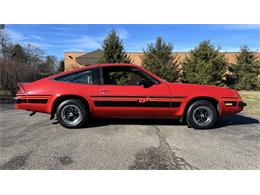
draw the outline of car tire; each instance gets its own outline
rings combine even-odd
[[[64,101],[59,105],[57,109],[56,116],[58,121],[63,127],[68,128],[79,128],[84,126],[85,125],[89,115],[88,112],[88,111],[80,100],[76,99],[70,99]]]
[[[187,112],[186,116],[186,120],[188,124],[188,126],[190,126],[195,129],[208,129],[212,128],[216,124],[218,116],[215,107],[209,102],[204,100],[200,100],[193,103],[192,103]]]

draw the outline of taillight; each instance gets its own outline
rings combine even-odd
[[[19,89],[17,92],[17,94],[26,94],[27,93],[24,86],[24,83],[18,83]]]

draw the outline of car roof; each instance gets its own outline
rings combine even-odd
[[[118,63],[112,63],[114,64],[110,63],[112,64],[100,64],[90,65],[83,68],[87,68],[100,67],[109,66],[127,66],[140,67],[140,66],[133,64]]]

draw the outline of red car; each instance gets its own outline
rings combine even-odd
[[[81,127],[87,123],[90,117],[97,118],[167,118],[169,119],[178,118],[182,121],[186,121],[188,125],[196,129],[201,129],[212,128],[215,124],[218,117],[237,113],[243,110],[245,104],[236,90],[221,87],[189,84],[171,83],[163,80],[154,75],[140,66],[129,64],[102,64],[98,65],[88,66],[80,69],[51,76],[31,83],[19,83],[20,88],[16,95],[16,108],[35,112],[50,113],[52,119],[56,116],[59,123],[63,126],[69,128],[76,128]]]

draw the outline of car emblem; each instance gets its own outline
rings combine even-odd
[[[138,101],[140,103],[144,103],[150,101],[154,101],[153,98],[148,97],[146,98],[139,98]]]

